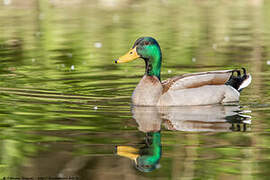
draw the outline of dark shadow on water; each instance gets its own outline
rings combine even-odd
[[[239,131],[244,132],[249,130],[251,122],[251,116],[244,114],[249,111],[242,111],[238,105],[229,105],[225,106],[221,105],[211,105],[207,106],[164,107],[132,107],[132,114],[138,125],[138,129],[145,134],[144,143],[138,149],[130,146],[116,146],[117,155],[131,159],[136,169],[142,172],[150,172],[158,168],[162,153],[161,134],[161,130],[193,132],[224,132]]]

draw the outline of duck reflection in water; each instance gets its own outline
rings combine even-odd
[[[154,170],[158,167],[159,167],[159,163],[161,156],[161,136],[160,131],[156,132],[150,132],[146,133],[146,136],[144,146],[139,149],[134,148],[129,146],[117,146],[117,153],[118,155],[126,157],[132,159],[136,168],[141,171],[144,172],[150,172]]]
[[[138,149],[128,146],[117,146],[117,153],[118,155],[132,159],[137,169],[143,172],[150,172],[159,167],[159,162],[161,158],[161,126],[164,125],[165,129],[177,131],[198,132],[215,132],[238,131],[247,131],[247,124],[251,124],[251,117],[245,114],[249,111],[241,111],[239,106],[234,106],[213,105],[209,106],[169,107],[132,107],[132,114],[138,125],[138,129],[146,134],[144,146]]]

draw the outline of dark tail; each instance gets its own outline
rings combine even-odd
[[[243,89],[248,86],[251,82],[252,78],[250,74],[246,74],[246,69],[244,68],[242,68],[242,74],[240,70],[234,70],[233,69],[232,74],[229,79],[225,84],[228,85],[232,86],[234,88],[238,91],[240,92]],[[235,74],[236,72],[236,76]]]

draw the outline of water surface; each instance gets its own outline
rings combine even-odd
[[[270,124],[269,90],[270,58],[269,51],[270,45],[269,22],[270,2],[261,0],[237,1],[177,1],[157,0],[140,1],[70,0],[66,2],[58,0],[47,1],[43,0],[2,0],[0,4],[0,118],[0,177],[77,177],[81,179],[267,179],[270,174],[270,140],[269,136]],[[144,72],[144,62],[140,60],[125,64],[114,65],[112,60],[125,53],[139,36],[154,36],[159,42],[163,52],[162,79],[185,73],[246,67],[253,77],[253,83],[241,93],[240,103],[228,106],[179,107],[160,109],[156,108],[142,109],[131,106],[130,96]],[[144,166],[148,172],[140,168],[136,168],[138,164],[126,154],[138,157],[138,155],[155,159],[154,166]],[[124,153],[116,152],[116,147],[126,147]]]

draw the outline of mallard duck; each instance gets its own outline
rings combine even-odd
[[[136,40],[131,50],[126,54],[115,60],[115,63],[125,63],[140,58],[144,59],[145,63],[145,74],[135,89],[132,95],[132,101],[133,105],[146,106],[170,106],[193,105],[200,105],[224,103],[239,101],[240,91],[251,83],[251,74],[246,74],[246,70],[242,67],[242,74],[240,70],[230,70],[214,71],[195,73],[181,75],[170,78],[164,81],[161,81],[160,72],[161,71],[162,55],[160,47],[157,41],[151,37],[142,37]]]

